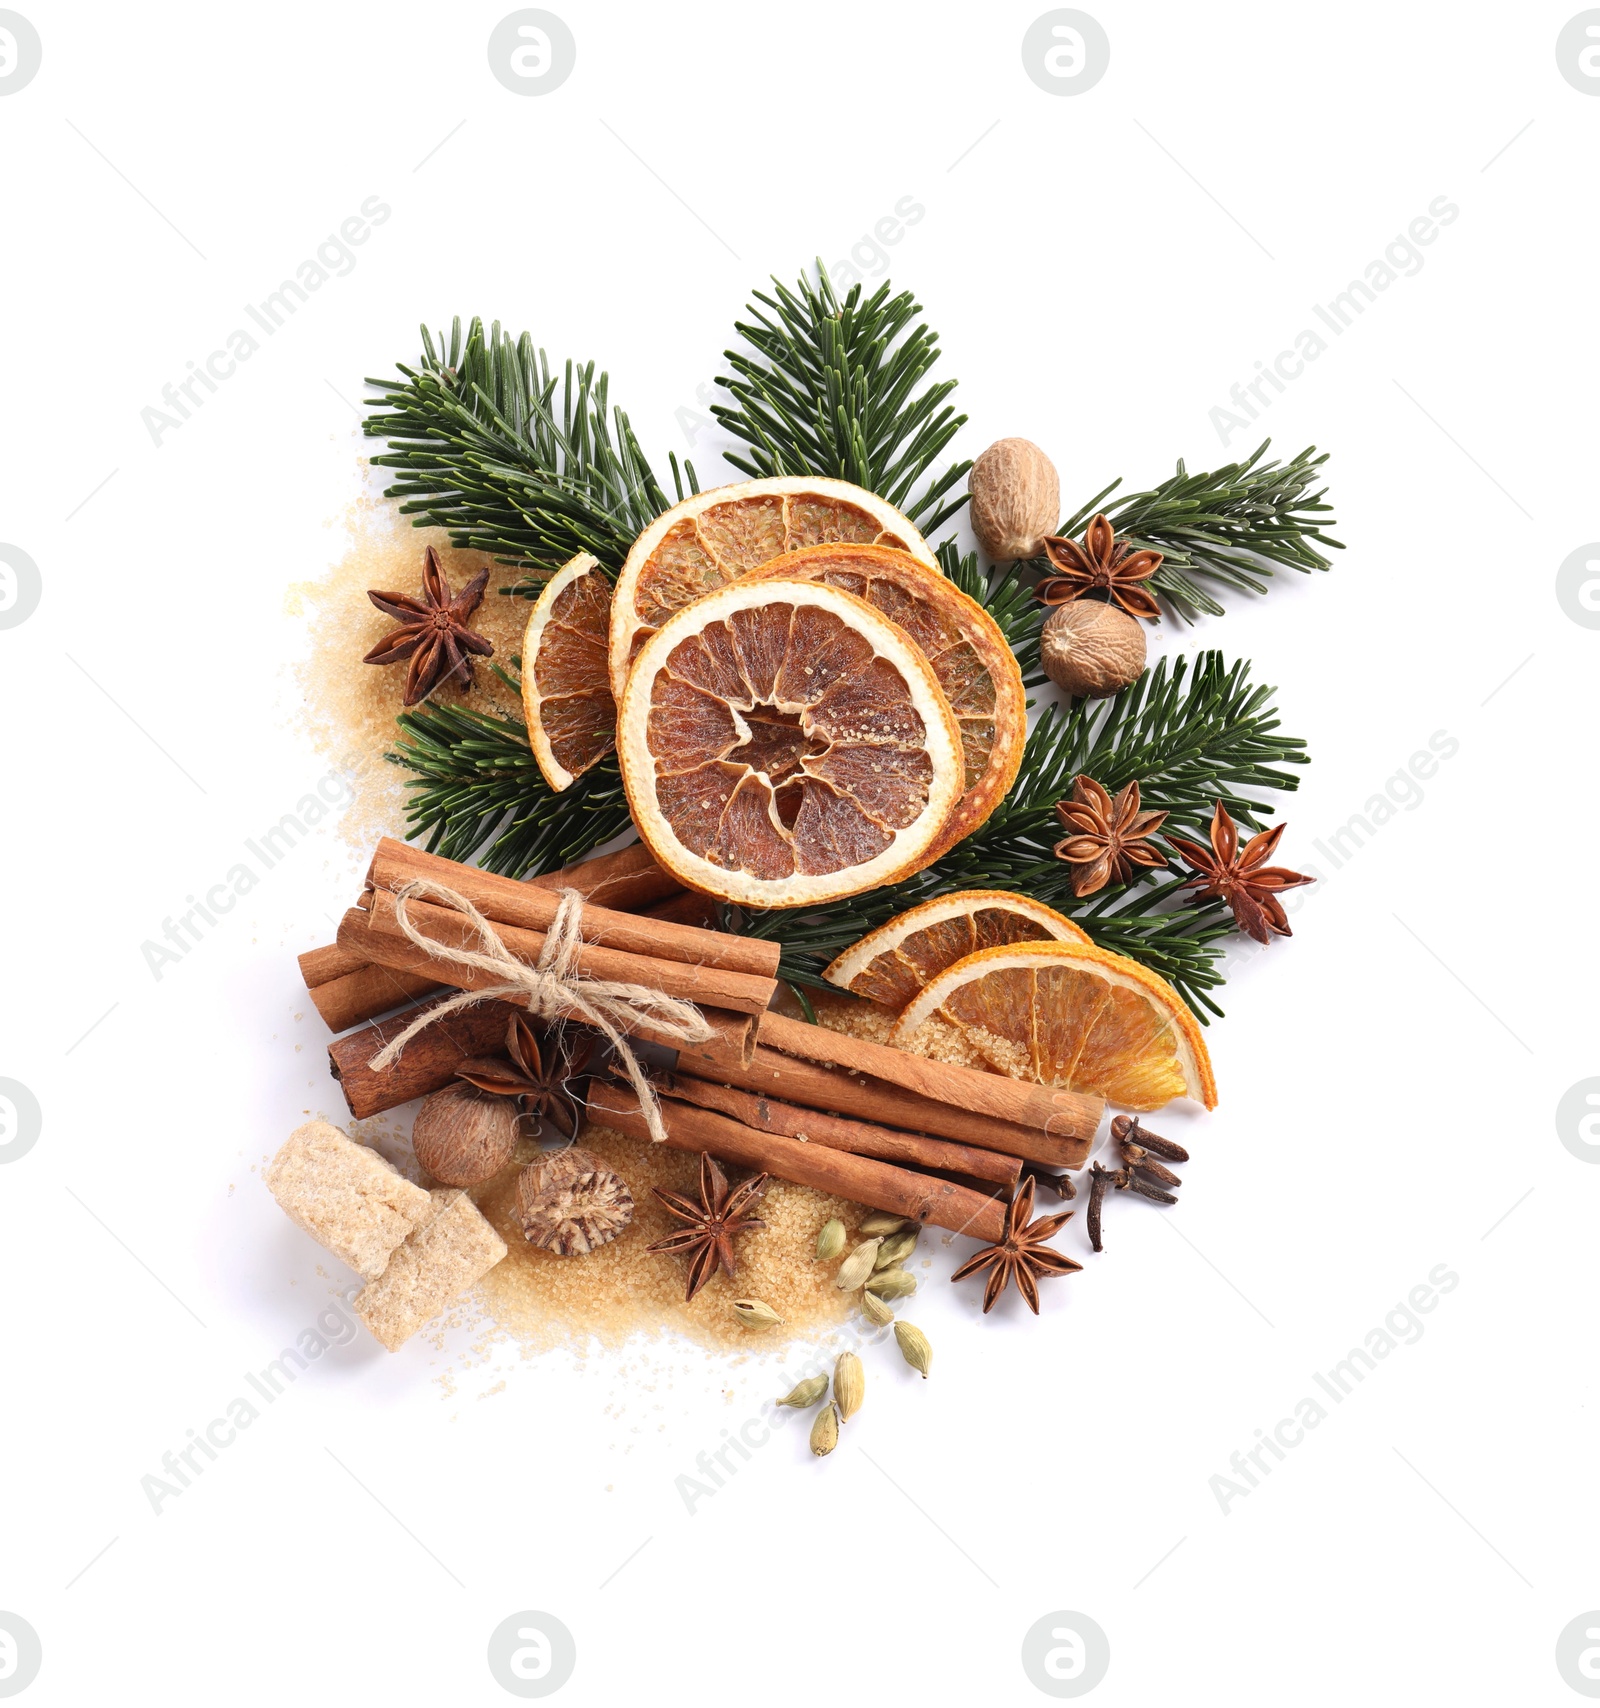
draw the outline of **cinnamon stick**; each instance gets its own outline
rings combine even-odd
[[[798,1104],[938,1136],[1055,1167],[1080,1168],[1087,1160],[1094,1134],[1063,1136],[1007,1121],[958,1104],[929,1098],[881,1080],[802,1060],[759,1046],[748,1066],[730,1061],[706,1046],[680,1047],[676,1064],[678,1072],[733,1085]]]
[[[1097,1096],[1042,1086],[955,1064],[943,1063],[774,1013],[764,1014],[758,1034],[761,1042],[787,1054],[853,1072],[865,1073],[939,1101],[988,1114],[1062,1138],[1091,1140],[1103,1114],[1104,1100]]]
[[[365,964],[355,955],[333,944],[320,947],[301,953],[297,959],[303,980],[308,990],[313,990],[320,986],[361,970]]]
[[[660,1106],[669,1146],[686,1151],[708,1151],[720,1159],[925,1224],[930,1223],[992,1243],[1004,1238],[1005,1206],[999,1201],[953,1183],[868,1158],[760,1131],[695,1105],[669,1100]],[[590,1088],[588,1104],[590,1118],[636,1137],[648,1138],[648,1130],[631,1089],[596,1081]]]
[[[328,1047],[331,1075],[339,1083],[354,1118],[368,1118],[449,1085],[461,1063],[471,1058],[498,1055],[503,1048],[512,1006],[494,1000],[452,1013],[420,1033],[405,1046],[397,1060],[381,1071],[371,1070],[370,1061],[421,1012],[438,1005],[440,997],[333,1041]]]
[[[679,1074],[667,1076],[659,1085],[662,1094],[714,1110],[757,1130],[889,1162],[965,1175],[980,1181],[1013,1187],[1021,1175],[1022,1161],[1017,1157],[831,1115],[737,1088]]]
[[[419,1033],[387,1068],[373,1071],[369,1062],[406,1026],[445,999],[437,996],[331,1042],[328,1047],[331,1075],[341,1083],[353,1116],[360,1119],[381,1113],[450,1084],[462,1061],[502,1053],[511,1005],[494,1000],[458,1011]],[[713,1009],[701,1009],[702,1017],[714,1031],[708,1048],[734,1073],[753,1056],[755,1020],[751,1016]]]
[[[441,987],[433,972],[406,972],[372,963],[363,963],[356,970],[309,989],[310,999],[330,1031],[338,1033],[421,997],[436,993]]]
[[[613,910],[588,896],[579,926],[583,942],[632,954],[743,973],[770,981],[778,965],[780,945],[774,941],[708,930],[658,915],[647,923],[634,913]],[[550,929],[560,903],[554,890],[525,884],[432,855],[387,837],[379,842],[368,871],[368,885],[374,892],[397,892],[415,878],[431,879],[456,891],[497,924],[543,933]]]
[[[575,888],[587,899],[622,911],[684,899],[674,879],[658,867],[642,843],[636,843],[613,854],[599,856],[567,868],[520,881],[524,886],[547,890]],[[309,990],[360,972],[368,964],[358,953],[334,944],[307,951],[298,958],[302,975]],[[341,992],[329,993],[328,1003],[335,1011],[349,1016],[343,1024],[352,1025],[373,1018],[392,1006],[381,990],[369,992],[374,1005],[359,1013],[362,989],[352,986]],[[683,918],[685,923],[708,923],[676,912],[668,917]],[[427,988],[439,988],[438,980]]]
[[[644,985],[677,999],[755,1015],[763,1014],[776,989],[775,980],[736,971],[651,957],[585,943],[579,946],[572,963],[575,971],[594,979]],[[382,889],[370,892],[370,910],[351,909],[340,924],[338,941],[381,964],[413,972],[431,971],[435,976],[464,990],[481,989],[504,981],[498,974],[477,970],[459,962],[431,957],[400,932],[394,896]],[[481,949],[477,931],[464,916],[448,908],[412,901],[406,910],[415,927],[431,940],[449,948]],[[511,955],[532,965],[545,947],[545,933],[497,924],[496,931]]]

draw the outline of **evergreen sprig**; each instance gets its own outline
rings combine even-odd
[[[917,393],[916,388],[939,358],[937,336],[924,324],[911,325],[923,308],[908,291],[892,295],[887,281],[866,299],[859,283],[840,302],[819,260],[816,284],[803,275],[793,289],[773,279],[773,295],[755,291],[748,318],[735,326],[751,350],[724,352],[734,374],[718,378],[736,405],[713,404],[712,412],[727,430],[751,448],[743,454],[727,453],[727,460],[752,478],[812,474],[854,482],[900,508],[927,535],[965,505],[966,493],[950,496],[972,464],[956,462],[933,476],[918,497],[912,492],[967,420],[945,401],[958,382],[945,379]]]
[[[574,862],[627,829],[631,821],[619,769],[614,756],[594,766],[560,794],[550,789],[532,756],[526,725],[515,717],[492,714],[457,705],[433,705],[399,714],[402,739],[386,758],[416,774],[409,783],[408,835],[448,859],[476,863],[489,871],[518,878]],[[515,679],[500,671],[508,686],[517,687]]]
[[[1324,486],[1310,493],[1328,456],[1309,446],[1288,462],[1263,462],[1270,438],[1243,461],[1191,476],[1180,458],[1173,477],[1149,491],[1124,496],[1107,514],[1118,536],[1163,553],[1164,561],[1149,583],[1186,623],[1203,613],[1222,614],[1223,606],[1202,581],[1244,592],[1265,593],[1277,566],[1308,573],[1331,567],[1322,548],[1344,549],[1326,530],[1334,524]],[[1062,522],[1059,532],[1073,538],[1122,483],[1119,477]]]
[[[516,338],[475,316],[465,333],[457,316],[448,341],[422,327],[423,355],[416,369],[399,364],[402,381],[367,379],[374,393],[363,431],[391,445],[373,464],[402,471],[385,495],[400,499],[400,512],[446,529],[455,546],[488,552],[502,562],[544,576],[581,550],[590,552],[611,572],[617,571],[636,537],[669,504],[623,411],[609,405],[608,377],[592,364],[567,364],[559,379],[527,332]],[[670,462],[679,497],[696,489],[692,464],[680,471],[675,456]]]

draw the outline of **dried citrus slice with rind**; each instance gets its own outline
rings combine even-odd
[[[1024,942],[1059,940],[1089,943],[1088,935],[1072,920],[1031,898],[1000,890],[965,890],[927,901],[893,918],[837,957],[824,971],[823,978],[857,995],[898,1011],[903,1010],[931,980],[957,962],[982,949]]]
[[[832,900],[902,879],[925,864],[963,783],[959,732],[931,665],[906,635],[860,598],[821,583],[766,580],[732,582],[675,613],[645,642],[629,676],[618,723],[619,758],[633,819],[654,857],[688,887],[756,907],[787,907]]]
[[[612,691],[620,703],[629,669],[645,639],[675,611],[783,553],[809,545],[843,542],[877,543],[903,549],[937,572],[937,563],[912,523],[889,503],[850,483],[816,476],[786,476],[732,484],[695,494],[658,517],[636,540],[618,576],[611,617],[609,657]]]
[[[607,672],[607,641],[612,588],[594,556],[580,552],[551,577],[532,610],[525,630],[522,658],[524,707],[532,752],[544,778],[559,793],[615,749],[616,708]]]
[[[906,1048],[921,1026],[935,1015],[954,1026],[990,1064],[1005,1073],[1051,1086],[1099,1094],[1115,1105],[1139,1111],[1157,1109],[1175,1097],[1188,1096],[1212,1109],[1217,1101],[1215,1079],[1199,1024],[1175,991],[1145,966],[1087,943],[1056,941],[985,948],[955,963],[929,982],[902,1012],[889,1042]]]
[[[860,596],[908,633],[928,658],[956,716],[963,746],[964,792],[938,842],[937,856],[977,829],[1001,801],[1015,779],[1026,743],[1026,699],[1019,665],[994,618],[939,571],[931,569],[906,552],[880,545],[843,544],[808,547],[783,555],[751,572],[753,577],[818,580]]]

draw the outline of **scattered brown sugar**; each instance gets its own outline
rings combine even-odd
[[[491,713],[521,717],[520,700],[494,675],[493,663],[508,669],[520,653],[530,602],[497,591],[517,580],[517,573],[481,553],[455,550],[441,529],[415,527],[386,499],[365,497],[351,503],[342,521],[348,547],[323,578],[291,585],[286,594],[286,614],[305,620],[309,650],[293,667],[299,691],[299,717],[313,747],[343,775],[356,796],[340,827],[346,842],[365,854],[381,835],[403,835],[410,773],[383,758],[395,745],[407,665],[366,666],[362,656],[396,626],[366,598],[369,588],[420,595],[425,547],[434,545],[448,584],[457,591],[483,568],[490,571],[488,587],[471,625],[495,645],[492,659],[474,661],[473,686],[465,692],[453,684],[435,691],[428,704],[462,704]]]
[[[740,1235],[735,1246],[739,1272],[732,1279],[720,1273],[688,1304],[684,1300],[686,1264],[674,1255],[649,1253],[646,1248],[681,1226],[656,1200],[651,1188],[659,1186],[697,1197],[698,1157],[591,1125],[580,1142],[627,1182],[636,1206],[632,1223],[615,1241],[583,1257],[560,1258],[524,1242],[514,1222],[516,1170],[508,1169],[475,1195],[483,1212],[507,1243],[510,1254],[485,1277],[480,1289],[487,1309],[499,1328],[529,1349],[594,1340],[616,1347],[637,1331],[670,1328],[709,1346],[755,1351],[843,1320],[855,1299],[833,1286],[834,1263],[815,1262],[816,1234],[835,1215],[851,1226],[867,1211],[809,1188],[772,1180],[757,1212],[767,1227]],[[729,1308],[735,1298],[760,1298],[783,1319],[782,1327],[760,1334],[742,1329]]]

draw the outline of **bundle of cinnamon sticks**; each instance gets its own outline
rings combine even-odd
[[[336,943],[301,955],[300,968],[319,1014],[339,1036],[329,1047],[331,1068],[354,1117],[368,1117],[444,1087],[463,1061],[500,1050],[510,1009],[495,999],[447,1014],[419,1032],[385,1069],[370,1064],[392,1038],[448,995],[489,987],[495,978],[448,955],[476,945],[478,935],[462,913],[412,899],[406,907],[411,926],[447,952],[434,959],[401,930],[395,894],[417,878],[445,885],[480,910],[513,956],[533,964],[543,948],[563,888],[585,897],[575,969],[584,977],[640,984],[695,1004],[711,1030],[708,1040],[677,1049],[657,1082],[668,1143],[913,1219],[996,1240],[1003,1232],[1004,1206],[1026,1162],[1076,1169],[1085,1161],[1103,1110],[1101,1099],[920,1057],[776,1013],[778,943],[711,930],[709,900],[683,892],[639,845],[525,882],[503,878],[386,839],[377,846],[361,897],[340,923]],[[604,1125],[644,1137],[645,1121],[631,1088],[596,1082],[589,1096],[590,1115]],[[641,1024],[636,1037],[661,1045]]]

